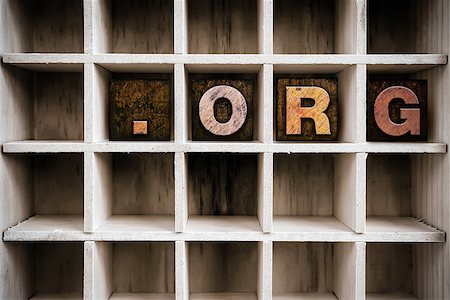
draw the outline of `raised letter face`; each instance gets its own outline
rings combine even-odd
[[[211,88],[205,92],[200,101],[199,106],[199,114],[201,122],[206,129],[213,134],[223,136],[227,136],[232,134],[239,130],[245,122],[247,114],[247,105],[244,97],[237,89],[230,86],[220,85]],[[214,105],[218,99],[223,99],[228,100],[231,104],[231,115],[228,121],[224,123],[219,122],[214,115]]]
[[[426,82],[413,80],[411,81],[373,81],[369,82],[368,108],[368,135],[367,139],[371,141],[420,140],[426,140]]]
[[[337,140],[337,87],[336,80],[332,79],[277,79],[277,140]]]
[[[216,74],[203,74],[199,75],[191,75],[190,87],[192,110],[192,141],[249,141],[253,140],[253,98],[255,94],[254,88],[255,76],[229,74],[223,75],[226,79],[221,78]]]
[[[328,107],[330,100],[328,92],[322,88],[317,87],[288,86],[286,89],[286,135],[298,135],[302,134],[301,129],[301,122],[305,119],[312,119],[315,125],[315,130],[317,135],[331,135],[329,119],[324,112]],[[313,106],[302,106],[302,99],[311,99],[315,102]]]

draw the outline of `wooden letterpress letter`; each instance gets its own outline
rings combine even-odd
[[[337,140],[337,97],[336,80],[330,79],[277,79],[277,140]]]
[[[198,141],[210,141],[214,140],[219,141],[225,140],[230,141],[249,141],[253,140],[253,112],[254,78],[247,76],[244,78],[233,76],[226,76],[234,79],[226,79],[218,78],[217,75],[203,75],[201,76],[195,76],[191,81],[192,124],[192,139]]]
[[[367,116],[368,123],[367,130],[367,140],[372,141],[409,141],[426,140],[426,82],[414,80],[402,81],[377,81],[369,81]]]
[[[110,140],[132,140],[163,141],[170,140],[171,108],[171,85],[169,79],[112,79],[110,83]]]

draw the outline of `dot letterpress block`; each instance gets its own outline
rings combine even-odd
[[[230,141],[249,141],[253,140],[253,107],[255,91],[254,77],[238,78],[228,79],[218,78],[217,75],[204,75],[195,77],[190,82],[192,113],[192,140],[197,141],[221,141],[225,140]]]
[[[110,140],[144,140],[165,141],[170,140],[171,116],[171,85],[170,80],[138,79],[112,79],[110,82]]]
[[[337,81],[334,79],[280,79],[277,80],[276,92],[277,94],[277,104],[276,139],[281,141],[328,140],[337,140]]]
[[[427,141],[427,83],[423,80],[369,80],[367,100],[367,141]]]

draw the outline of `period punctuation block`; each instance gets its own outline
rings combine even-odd
[[[281,78],[276,81],[277,112],[276,129],[276,139],[282,141],[322,141],[337,140],[338,131],[337,124],[338,117],[337,112],[337,79],[303,79]]]
[[[123,140],[165,141],[170,140],[171,124],[171,93],[172,95],[170,80],[162,79],[112,79],[110,83],[110,140],[118,141]]]
[[[427,82],[424,80],[370,80],[368,88],[367,105],[367,139],[370,141],[427,141]]]
[[[254,137],[253,132],[253,109],[255,93],[255,78],[251,76],[245,76],[245,78],[239,78],[225,75],[222,79],[215,75],[192,78],[190,83],[192,116],[192,140],[197,141],[252,141]]]

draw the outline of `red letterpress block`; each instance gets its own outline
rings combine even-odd
[[[367,141],[427,141],[427,85],[425,80],[370,80],[369,83],[367,100]]]

